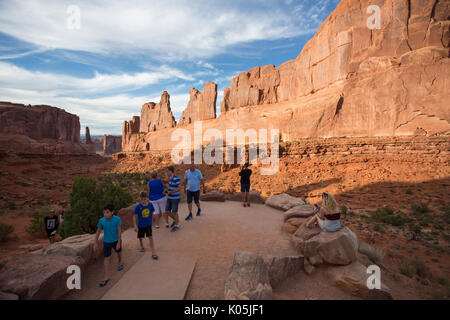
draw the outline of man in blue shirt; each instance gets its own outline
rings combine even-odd
[[[181,181],[179,177],[175,175],[175,170],[173,166],[169,166],[167,169],[169,174],[169,189],[167,192],[167,199],[164,217],[166,221],[166,227],[169,227],[168,219],[169,215],[174,221],[171,227],[171,232],[176,232],[179,228],[179,222],[178,207],[180,199]]]
[[[98,227],[95,238],[94,247],[95,253],[98,249],[97,242],[102,229],[104,232],[103,242],[104,260],[105,276],[103,281],[98,285],[103,288],[109,281],[109,267],[112,248],[117,253],[118,257],[118,271],[121,271],[125,268],[122,262],[121,245],[122,247],[121,234],[121,227],[122,223],[120,218],[114,214],[115,208],[113,204],[109,204],[104,207],[103,211],[104,217],[100,218],[97,227]]]
[[[156,254],[153,241],[152,234],[152,214],[155,210],[152,204],[150,203],[146,192],[142,192],[140,196],[141,198],[141,202],[137,204],[133,212],[133,216],[134,228],[137,233],[141,248],[140,252],[146,252],[143,243],[143,237],[147,236],[152,253],[152,258],[156,260],[158,257]]]
[[[205,188],[203,176],[199,170],[195,168],[195,164],[192,162],[189,169],[186,172],[184,178],[184,193],[187,189],[187,201],[189,210],[189,214],[185,220],[187,221],[193,219],[192,212],[192,201],[193,197],[195,202],[197,207],[198,207],[197,216],[200,216],[201,211],[199,198],[200,194],[200,183],[203,189],[203,193],[205,193],[206,188]]]

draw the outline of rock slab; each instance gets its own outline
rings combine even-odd
[[[266,205],[285,211],[286,211],[296,206],[305,205],[305,202],[302,200],[284,193],[283,194],[275,195],[268,198],[265,202]]]

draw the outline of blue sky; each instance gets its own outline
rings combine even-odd
[[[305,44],[315,33],[322,23],[338,4],[339,0],[325,0],[309,1],[303,0],[191,1],[97,0],[85,1],[37,0],[19,1],[1,0],[0,5],[0,100],[28,104],[46,104],[62,108],[79,116],[83,134],[85,126],[89,126],[92,134],[121,134],[123,121],[140,114],[141,106],[148,101],[158,102],[162,91],[167,90],[171,96],[171,106],[177,121],[189,101],[189,88],[194,87],[201,91],[206,80],[218,83],[217,111],[219,111],[224,89],[229,86],[231,78],[256,66],[273,64],[277,66],[286,61],[296,58]]]

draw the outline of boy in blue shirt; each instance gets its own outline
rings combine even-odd
[[[109,204],[104,207],[103,211],[104,217],[100,218],[97,227],[98,227],[95,238],[94,247],[94,251],[98,250],[97,242],[102,229],[104,232],[103,244],[104,254],[104,260],[105,276],[103,281],[98,285],[103,288],[109,281],[109,267],[112,249],[117,253],[118,257],[118,271],[122,271],[124,268],[122,261],[121,246],[122,248],[121,233],[121,227],[122,223],[120,218],[114,214],[115,208],[113,204]]]
[[[137,233],[141,248],[140,252],[146,252],[143,243],[143,239],[146,235],[149,240],[150,247],[152,252],[152,258],[156,260],[158,257],[155,252],[153,240],[152,235],[152,215],[155,210],[152,204],[150,203],[146,193],[144,192],[140,194],[141,202],[137,204],[133,212],[133,216],[134,228]]]

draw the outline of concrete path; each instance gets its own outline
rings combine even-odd
[[[139,260],[102,298],[102,300],[183,300],[195,267],[195,260],[187,257],[176,256],[166,253],[162,253],[159,260],[153,260],[150,252],[143,255]]]

